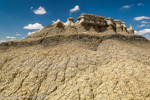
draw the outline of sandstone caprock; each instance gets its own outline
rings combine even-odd
[[[59,19],[51,25],[47,25],[45,28],[40,31],[30,35],[30,36],[27,37],[29,38],[42,37],[54,35],[59,34],[64,34],[81,33],[87,33],[94,34],[92,33],[103,34],[128,34],[133,35],[134,33],[134,31],[132,26],[131,24],[129,29],[127,29],[126,24],[127,23],[120,21],[122,20],[114,20],[114,19],[110,17],[106,18],[102,16],[98,16],[91,14],[87,14],[83,13],[78,19],[77,17],[77,22],[74,22],[74,18],[71,18],[73,17],[68,18],[66,23],[61,22]]]

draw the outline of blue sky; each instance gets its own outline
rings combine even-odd
[[[51,25],[53,21],[55,21],[59,18],[62,22],[66,22],[68,17],[72,17],[76,19],[77,18],[83,13],[93,14],[101,16],[110,17],[121,20],[125,22],[126,22],[128,29],[131,23],[132,24],[136,34],[141,35],[147,38],[148,39],[150,39],[150,0],[124,0],[126,1],[120,0],[0,0],[0,42],[14,40],[20,40],[27,37],[28,35],[41,29],[47,25]]]

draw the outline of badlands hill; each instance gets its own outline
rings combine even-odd
[[[80,32],[67,34],[64,33],[48,35],[49,30],[44,36],[39,34],[45,34],[42,31],[35,33],[28,37],[22,40],[18,41],[13,41],[5,42],[0,44],[0,100],[150,100],[150,41],[141,36],[131,34],[128,31],[120,33],[117,32],[112,34],[112,33],[106,30],[104,34],[96,33],[90,33],[88,30],[87,33]]]

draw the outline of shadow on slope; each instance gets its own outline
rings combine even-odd
[[[97,50],[99,44],[103,41],[109,39],[117,40],[121,41],[125,41],[126,43],[129,42],[135,45],[138,45],[139,47],[139,43],[141,43],[145,45],[150,43],[147,39],[141,36],[137,35],[126,35],[116,34],[106,35],[90,34],[60,34],[61,35],[56,35],[48,37],[37,38],[33,39],[35,38],[30,39],[32,38],[28,38],[18,41],[14,41],[4,42],[0,44],[0,48],[5,50],[6,49],[9,47],[26,47],[36,45],[42,45],[44,47],[53,47],[59,44],[65,43],[69,43],[73,41],[76,41],[77,42],[79,47],[95,51]],[[145,47],[147,47],[146,45]]]

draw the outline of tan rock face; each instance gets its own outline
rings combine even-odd
[[[87,34],[76,35],[56,36],[44,38],[37,40],[32,40],[26,39],[18,42],[4,43],[3,42],[0,46],[0,100],[149,100],[150,98],[150,42],[142,37],[138,36],[109,35],[107,36],[99,36]],[[19,45],[22,41],[22,46]]]
[[[130,23],[130,28],[128,30],[129,33],[132,34],[133,34],[134,31],[132,25]]]
[[[70,17],[68,18],[66,23],[61,22],[59,19],[51,25],[47,25],[45,28],[40,31],[30,35],[26,38],[36,38],[50,36],[60,34],[70,34],[86,32],[87,33],[96,33],[100,35],[103,34],[107,34],[108,32],[112,34],[126,34],[124,35],[132,34],[133,36],[134,32],[133,27],[132,28],[130,27],[127,31],[126,23],[121,21],[122,20],[114,20],[113,18],[109,17],[105,19],[106,18],[102,16],[98,16],[91,14],[87,14],[83,13],[78,19],[77,17],[77,22],[74,22],[74,18]]]

